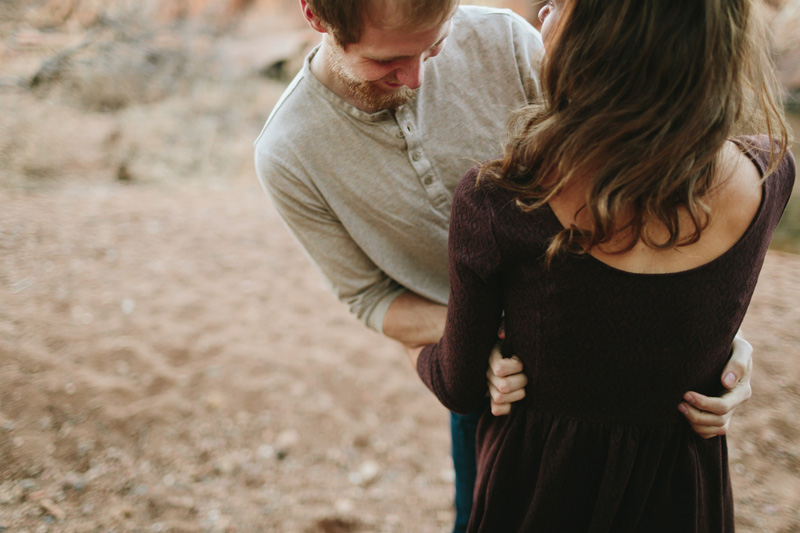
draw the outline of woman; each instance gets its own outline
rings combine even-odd
[[[468,412],[481,406],[486,393],[484,360],[504,316],[507,352],[518,355],[529,373],[528,398],[514,405],[508,417],[483,416],[478,429],[478,476],[469,531],[733,531],[734,519],[725,437],[704,440],[693,433],[675,408],[686,389],[717,395],[719,373],[728,358],[728,350],[746,311],[770,239],[791,192],[795,173],[785,126],[775,103],[775,84],[751,0],[555,0],[540,11],[546,54],[542,67],[542,103],[520,111],[501,159],[483,164],[466,175],[455,193],[450,230],[451,291],[446,330],[440,344],[424,347],[416,365],[424,382],[451,411]]]

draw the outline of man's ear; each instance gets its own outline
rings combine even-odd
[[[300,0],[301,8],[304,16],[307,21],[311,27],[315,30],[320,33],[328,33],[327,30],[320,20],[313,12],[309,6],[306,0]]]

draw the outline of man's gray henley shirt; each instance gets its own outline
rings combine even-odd
[[[447,242],[452,194],[460,178],[476,162],[499,156],[509,114],[533,99],[538,92],[533,65],[542,50],[541,36],[527,21],[509,11],[463,5],[454,16],[452,31],[441,54],[425,63],[424,82],[414,99],[394,110],[370,114],[357,109],[322,85],[309,69],[310,53],[304,66],[277,103],[255,144],[257,174],[275,207],[336,296],[348,305],[351,312],[373,329],[381,332],[386,311],[397,296],[407,290],[446,305],[449,292]]]

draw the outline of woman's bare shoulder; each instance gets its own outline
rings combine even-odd
[[[711,225],[710,230],[715,231],[735,242],[743,235],[758,212],[762,195],[762,176],[754,162],[734,142],[727,142],[721,150],[715,183],[707,199],[711,212]]]

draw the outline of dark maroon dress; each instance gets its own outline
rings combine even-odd
[[[450,300],[446,330],[439,344],[425,347],[417,363],[420,376],[446,407],[457,412],[470,412],[484,406],[486,391],[486,358],[493,345],[504,310],[507,341],[503,352],[519,356],[529,379],[526,399],[514,404],[509,416],[495,417],[486,412],[478,428],[478,476],[469,531],[494,532],[534,531],[607,532],[726,532],[735,529],[725,436],[706,440],[696,435],[676,408],[689,389],[713,396],[721,392],[720,378],[734,338],[749,304],[770,240],[791,193],[795,174],[794,160],[789,153],[778,170],[764,182],[761,206],[743,237],[724,254],[703,266],[672,274],[635,274],[615,269],[589,256],[564,258],[547,271],[541,262],[549,239],[563,227],[548,207],[526,214],[516,207],[511,192],[487,184],[475,186],[476,170],[465,176],[455,192],[450,231]],[[765,137],[739,138],[737,143],[763,173],[768,155],[747,145],[766,147]]]

